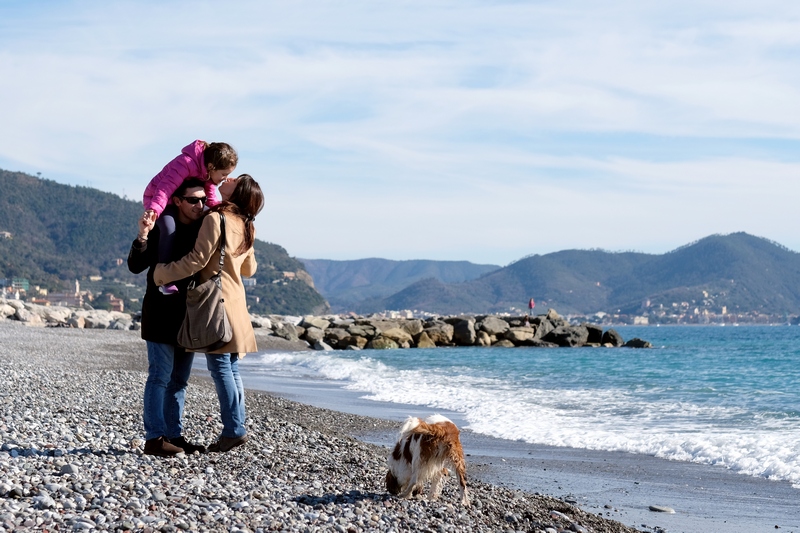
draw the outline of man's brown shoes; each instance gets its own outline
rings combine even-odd
[[[147,440],[144,447],[144,454],[162,457],[171,457],[184,452],[184,450],[172,444],[162,436],[154,439]]]
[[[202,453],[200,454],[206,453],[206,449],[203,445],[194,444],[186,440],[182,435],[178,437],[169,439],[169,443],[182,449],[185,453],[190,455],[196,452]]]
[[[244,435],[242,436],[232,438],[221,436],[218,441],[212,444],[208,448],[208,452],[226,452],[245,443],[248,439],[248,435]]]

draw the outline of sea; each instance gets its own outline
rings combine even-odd
[[[252,354],[241,361],[246,386],[258,389],[261,378],[279,379],[286,383],[314,383],[347,392],[362,401],[424,407],[429,412],[458,413],[461,423],[474,432],[501,439],[553,446],[642,454],[665,459],[720,466],[745,475],[788,482],[800,489],[800,326],[630,326],[614,327],[626,339],[638,337],[652,342],[653,349],[605,348],[502,348],[464,347],[421,349],[308,352],[275,352]]]

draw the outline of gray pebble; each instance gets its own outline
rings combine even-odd
[[[247,393],[249,443],[224,454],[202,454],[166,459],[143,455],[142,398],[146,376],[146,349],[137,332],[23,327],[0,319],[0,343],[4,348],[4,364],[0,370],[0,460],[0,529],[194,531],[401,531],[422,530],[448,532],[542,531],[555,532],[575,525],[606,533],[631,533],[635,530],[577,509],[564,510],[564,503],[551,497],[523,493],[470,480],[471,508],[457,504],[457,484],[450,477],[439,502],[396,499],[385,492],[386,448],[361,442],[350,436],[361,431],[398,430],[394,422],[332,412],[264,394]],[[207,445],[220,433],[218,403],[212,383],[194,378],[187,394],[184,435],[190,440]]]

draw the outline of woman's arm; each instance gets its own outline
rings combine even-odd
[[[220,221],[218,213],[211,213],[204,218],[193,250],[179,260],[169,263],[159,263],[154,270],[154,282],[159,286],[188,277],[202,270],[209,262],[212,256],[218,247],[220,236]]]
[[[248,252],[247,256],[242,264],[240,272],[242,276],[246,277],[250,277],[254,275],[257,269],[257,265],[254,253],[254,249],[250,248]]]

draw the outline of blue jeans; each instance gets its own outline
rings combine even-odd
[[[244,389],[240,375],[238,362],[239,354],[206,354],[207,368],[214,382],[219,400],[221,417],[223,425],[221,436],[231,438],[240,437],[246,434],[245,423],[245,406]]]
[[[182,347],[147,341],[148,363],[148,374],[144,394],[144,425],[147,440],[164,436],[170,439],[179,437],[182,433],[182,417],[185,400],[185,391],[191,371],[194,356],[194,352],[186,352]]]

